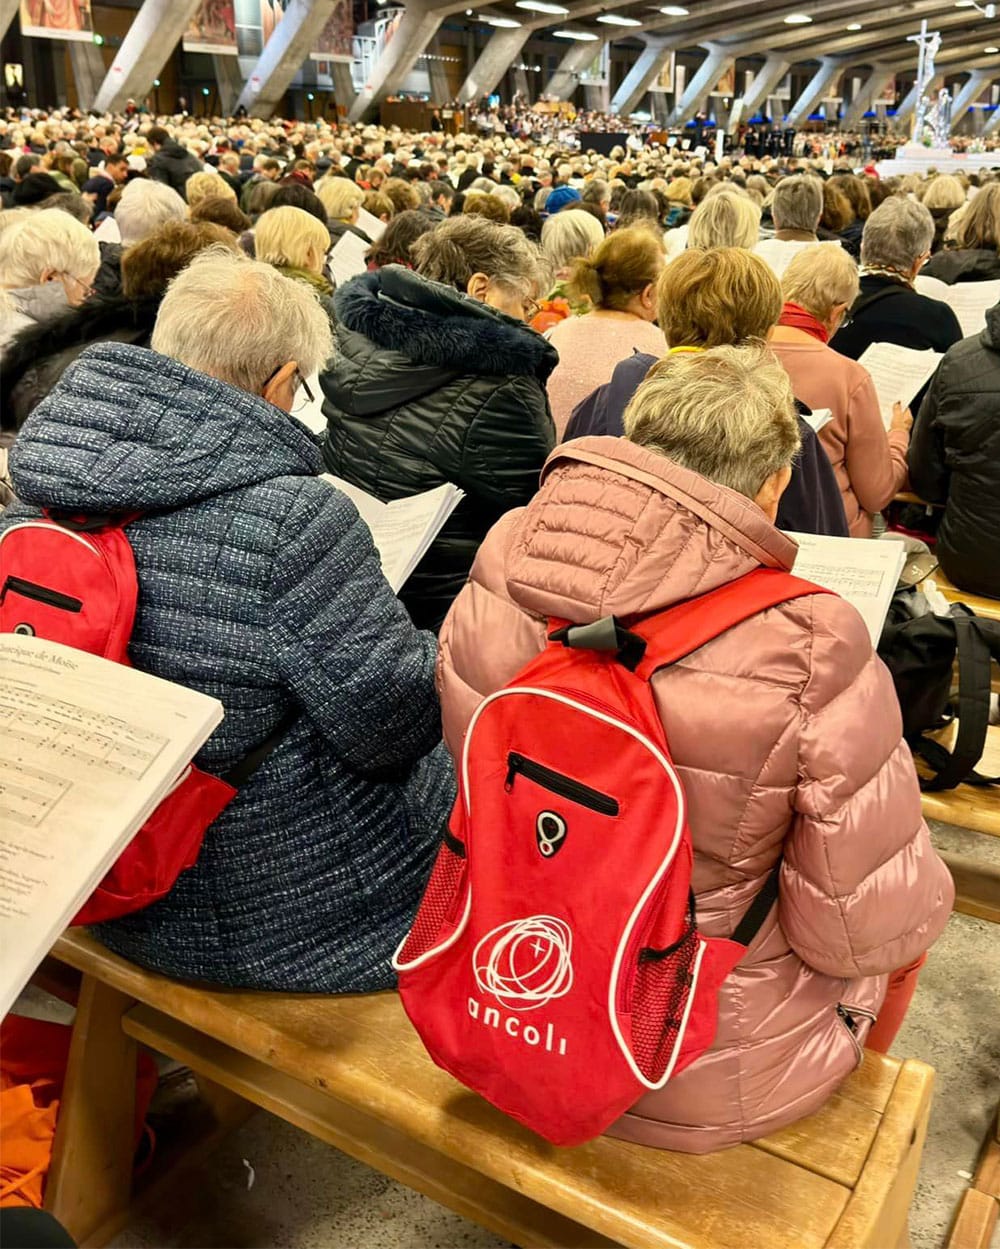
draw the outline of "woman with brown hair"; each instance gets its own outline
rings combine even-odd
[[[960,282],[975,281],[990,281],[1000,278],[1000,183],[991,183],[981,189],[963,212],[955,233],[955,247],[941,251],[928,262],[922,271],[923,275],[934,277],[950,285]]]
[[[664,249],[655,235],[646,228],[637,227],[614,232],[588,257],[577,258],[566,286],[573,303],[591,302],[591,312],[564,320],[550,332],[550,341],[559,353],[559,363],[549,380],[548,391],[558,438],[563,434],[574,407],[596,387],[609,380],[616,364],[636,351],[662,355],[665,348],[663,336],[654,324],[657,314],[656,285],[664,266]]]

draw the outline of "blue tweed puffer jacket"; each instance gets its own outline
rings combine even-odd
[[[142,511],[126,531],[135,552],[140,594],[130,653],[137,668],[216,696],[227,709],[224,721],[196,759],[205,770],[223,772],[268,735],[291,707],[302,714],[288,735],[208,832],[199,859],[161,902],[97,930],[103,942],[123,956],[163,973],[236,987],[323,992],[376,990],[394,984],[389,959],[412,917],[454,795],[453,769],[440,743],[439,709],[434,688],[435,639],[415,629],[383,577],[369,532],[349,499],[316,477],[323,464],[313,439],[295,420],[270,404],[143,348],[111,342],[88,348],[26,422],[10,456],[18,503],[0,518],[3,528],[46,506],[95,512]]]

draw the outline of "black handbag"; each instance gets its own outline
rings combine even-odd
[[[979,618],[964,604],[952,604],[948,615],[914,614],[924,600],[913,591],[901,591],[893,599],[877,650],[892,675],[903,718],[904,736],[912,749],[924,759],[935,775],[920,780],[925,791],[941,791],[965,783],[982,786],[998,784],[1000,777],[985,777],[974,770],[983,753],[989,721],[991,690],[991,662],[1000,663],[1000,623]],[[924,734],[945,725],[956,716],[960,724],[952,752]],[[957,702],[952,702],[952,673],[957,654],[959,675]]]

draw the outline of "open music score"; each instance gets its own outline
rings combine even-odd
[[[906,561],[906,548],[903,542],[890,539],[877,540],[833,537],[813,534],[788,533],[799,545],[799,552],[792,570],[795,575],[835,592],[856,608],[867,626],[873,645],[877,645],[893,594]]]
[[[0,634],[0,895],[0,1016],[5,1014],[53,942],[222,719],[223,709],[218,700],[95,656],[29,636]]]

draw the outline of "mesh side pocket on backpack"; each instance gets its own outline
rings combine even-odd
[[[419,958],[440,941],[443,929],[456,918],[457,905],[465,875],[467,863],[463,847],[458,840],[447,836],[438,852],[430,877],[410,931],[396,958],[398,965],[405,965]]]
[[[631,1012],[632,1032],[632,1051],[637,1065],[647,1079],[653,1082],[661,1079],[669,1064],[680,1035],[683,1016],[693,985],[692,969],[698,950],[698,935],[692,920],[677,942],[663,951],[646,948],[640,950],[634,981]]]

